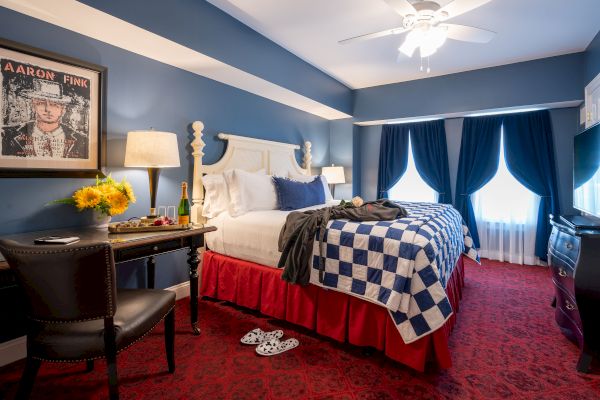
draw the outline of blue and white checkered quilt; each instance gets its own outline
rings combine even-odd
[[[450,205],[429,203],[398,202],[409,212],[407,217],[391,221],[353,222],[346,220],[329,220],[321,254],[325,257],[323,283],[319,283],[319,242],[315,239],[310,283],[356,296],[387,308],[405,343],[410,343],[440,328],[452,314],[452,308],[445,292],[447,282],[462,252],[476,261],[480,261],[467,227],[463,225],[460,213]]]

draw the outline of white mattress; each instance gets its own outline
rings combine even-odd
[[[278,243],[279,235],[287,216],[291,212],[276,210],[267,211],[252,211],[237,217],[232,217],[226,212],[208,220],[206,225],[216,226],[217,231],[205,234],[206,242],[209,249],[224,255],[245,260],[276,268],[281,254],[278,250]],[[302,211],[321,208],[338,204],[340,202],[335,200],[326,204],[300,209],[295,211]]]

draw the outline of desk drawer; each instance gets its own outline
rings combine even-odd
[[[143,258],[184,248],[185,246],[180,238],[174,240],[129,248],[119,249],[114,249],[115,261],[120,262]]]

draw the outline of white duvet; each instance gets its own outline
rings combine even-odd
[[[237,217],[230,216],[228,212],[224,212],[214,218],[209,219],[206,224],[217,227],[217,231],[205,234],[206,244],[209,249],[224,255],[245,260],[276,268],[281,254],[278,250],[278,241],[280,232],[290,211],[269,210],[267,211],[252,211]],[[340,202],[335,200],[329,203],[296,210],[301,211],[321,208],[338,204]]]

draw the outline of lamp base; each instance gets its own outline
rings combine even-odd
[[[330,191],[332,195],[332,196],[335,200],[335,184],[329,184]]]
[[[149,182],[150,200],[150,214],[146,217],[150,219],[155,219],[158,217],[156,213],[156,199],[158,183],[159,182],[160,170],[159,168],[151,168],[151,167],[147,169],[148,173]]]

